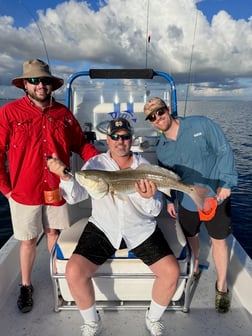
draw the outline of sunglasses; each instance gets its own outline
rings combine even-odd
[[[132,135],[128,133],[126,134],[121,134],[123,135],[115,134],[111,134],[110,136],[112,140],[117,141],[120,139],[124,141],[126,140],[130,140],[132,136]]]
[[[160,109],[150,114],[147,118],[147,120],[151,121],[149,122],[154,122],[156,120],[156,116],[161,116],[165,114],[166,112],[166,110],[162,108],[163,109]]]
[[[28,78],[25,80],[29,81],[27,82],[33,85],[39,85],[37,84],[42,83],[44,85],[51,85],[52,83],[52,79],[48,77],[44,77],[46,78]]]

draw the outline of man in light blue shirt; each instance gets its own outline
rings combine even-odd
[[[205,224],[212,242],[213,252],[213,258],[215,263],[217,275],[215,305],[218,312],[223,313],[228,311],[230,307],[230,299],[226,280],[229,255],[226,240],[227,236],[231,233],[230,200],[231,188],[237,185],[237,173],[235,167],[233,153],[231,148],[223,132],[220,127],[208,118],[201,116],[194,116],[183,118],[174,118],[171,114],[170,109],[162,99],[154,97],[147,102],[144,107],[144,112],[146,116],[146,120],[150,121],[154,127],[161,131],[161,135],[156,149],[158,161],[162,166],[172,170],[180,176],[181,180],[185,183],[206,186],[209,190],[208,196],[214,198],[218,203],[217,209],[212,219],[205,221]],[[178,212],[180,223],[189,241],[193,251],[195,259],[195,276],[199,272],[198,268],[199,248],[198,234],[200,230],[201,221],[196,204],[186,195],[179,192],[177,196],[179,205]],[[176,210],[172,199],[167,199],[167,212],[173,217],[177,216]]]

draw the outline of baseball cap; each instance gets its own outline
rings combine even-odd
[[[128,133],[132,134],[133,132],[133,130],[128,120],[124,118],[118,118],[110,121],[107,128],[107,135],[111,135],[115,133],[117,131],[123,129],[127,131]]]
[[[151,98],[144,106],[144,112],[146,116],[145,120],[147,120],[149,115],[153,113],[162,108],[167,108],[166,102],[162,100],[162,99],[158,97],[153,97],[155,98]]]

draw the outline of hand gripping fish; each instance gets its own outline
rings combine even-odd
[[[116,171],[112,171],[96,170],[94,169],[78,171],[74,174],[76,179],[87,191],[94,199],[100,199],[106,195],[111,194],[112,197],[116,196],[117,197],[123,199],[123,195],[136,192],[135,183],[142,179],[146,179],[155,183],[158,190],[169,196],[170,196],[170,190],[177,190],[187,194],[191,197],[199,209],[202,209],[204,204],[205,196],[208,191],[206,187],[185,184],[181,181],[179,176],[170,170],[153,165],[142,164],[135,169],[128,168]]]

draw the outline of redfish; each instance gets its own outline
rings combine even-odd
[[[94,169],[78,171],[75,174],[76,180],[86,189],[90,196],[97,200],[109,194],[113,197],[117,197],[121,199],[126,195],[136,192],[135,183],[142,179],[146,179],[153,182],[156,186],[158,190],[169,196],[171,190],[175,190],[180,191],[189,195],[195,203],[199,209],[203,209],[204,202],[206,194],[209,190],[205,187],[193,185],[183,183],[178,175],[169,170],[158,166],[145,164],[141,164],[138,168],[134,169],[131,168],[114,171],[98,170]]]

